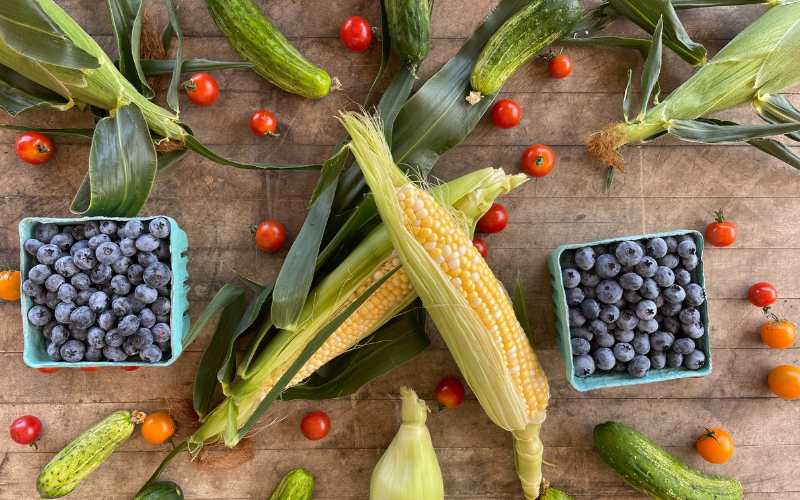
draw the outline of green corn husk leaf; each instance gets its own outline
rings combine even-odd
[[[651,45],[651,40],[630,37],[612,36],[595,36],[591,37],[562,38],[558,43],[562,45],[573,46],[598,46],[624,48],[637,50],[641,54],[643,58],[646,58]]]
[[[800,112],[785,96],[779,95],[771,95],[767,95],[761,96],[753,101],[753,106],[755,110],[761,118],[770,123],[785,123],[800,122]],[[800,134],[792,133],[785,135],[796,141],[800,141]]]
[[[147,81],[141,67],[140,56],[140,42],[144,12],[144,3],[140,0],[106,0],[111,19],[117,48],[118,66],[123,76],[135,86],[140,93],[148,99],[152,99],[154,93]]]
[[[169,21],[172,31],[176,38],[177,42],[176,46],[175,65],[167,90],[166,100],[168,105],[177,113],[179,112],[179,105],[178,88],[180,83],[183,58],[183,35],[177,18],[177,14],[174,6],[171,0],[164,0],[167,9]]]
[[[250,62],[236,61],[230,61],[212,60],[199,58],[193,59],[184,59],[181,66],[181,71],[187,73],[191,73],[203,71],[208,71],[220,69],[249,69],[253,66]],[[141,59],[140,63],[145,76],[155,76],[173,73],[176,65],[174,60],[158,59]]]
[[[707,121],[695,120],[672,120],[667,131],[672,135],[686,141],[713,144],[733,144],[750,140],[785,134],[800,131],[800,122],[780,124],[746,125],[721,125]]]
[[[783,3],[781,0],[672,0],[673,7],[678,10],[685,9],[726,6],[736,6],[762,4],[773,5]]]
[[[80,128],[52,128],[30,127],[7,124],[0,124],[0,128],[19,131],[26,131],[30,130],[40,132],[47,135],[51,135],[83,140],[91,140],[94,134],[94,129]]]
[[[0,107],[13,117],[27,110],[46,107],[51,107],[61,110],[69,109],[72,105],[70,101],[44,87],[39,85],[7,67],[0,65]]]
[[[659,18],[658,22],[654,31],[653,40],[643,67],[641,81],[641,99],[640,110],[636,120],[642,120],[647,110],[649,102],[654,90],[658,84],[658,79],[660,74],[662,61],[662,46],[663,24],[663,18]]]

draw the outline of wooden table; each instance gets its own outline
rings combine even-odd
[[[604,191],[602,169],[586,156],[582,143],[589,133],[619,118],[627,67],[640,67],[637,54],[608,49],[568,49],[575,64],[574,75],[562,81],[550,80],[540,60],[524,68],[505,86],[504,93],[524,106],[524,119],[519,127],[505,131],[482,122],[464,144],[444,156],[433,173],[445,179],[483,166],[505,166],[514,172],[522,149],[535,141],[554,145],[560,160],[551,176],[530,182],[503,200],[512,213],[508,230],[488,238],[490,264],[507,284],[520,272],[535,325],[538,354],[551,380],[552,399],[543,433],[547,478],[581,499],[633,498],[637,496],[590,450],[593,425],[614,418],[634,425],[678,455],[706,471],[734,475],[742,481],[750,499],[800,499],[798,418],[800,406],[771,397],[765,382],[768,371],[777,364],[798,361],[798,349],[767,350],[755,334],[763,316],[745,300],[748,285],[758,280],[771,280],[781,292],[776,311],[797,321],[800,317],[799,173],[751,148],[735,146],[706,147],[664,139],[626,150],[627,168],[610,193]],[[555,341],[544,256],[558,244],[678,228],[700,228],[722,207],[739,225],[740,237],[733,249],[707,249],[705,264],[712,316],[714,372],[710,377],[579,394],[567,386]],[[214,447],[197,462],[179,458],[164,476],[178,481],[190,498],[264,498],[287,468],[304,465],[317,476],[317,499],[366,498],[371,469],[398,426],[396,391],[402,383],[412,386],[435,407],[433,390],[438,379],[458,372],[442,341],[435,334],[432,348],[346,400],[278,403],[267,417],[277,422],[232,451]],[[260,4],[307,56],[341,78],[345,90],[316,102],[284,94],[246,70],[216,72],[223,93],[210,109],[194,106],[182,98],[182,117],[204,141],[228,155],[248,160],[302,162],[324,159],[342,134],[332,115],[363,99],[380,57],[377,43],[365,55],[345,51],[337,38],[339,22],[356,13],[378,20],[375,1],[274,0]],[[0,422],[4,427],[21,414],[39,415],[46,427],[37,452],[0,437],[0,499],[35,499],[35,478],[42,465],[71,438],[114,409],[168,410],[179,420],[179,438],[192,429],[191,384],[205,341],[198,341],[171,369],[77,371],[43,374],[23,366],[19,305],[0,303]],[[229,169],[192,155],[160,177],[144,213],[174,215],[190,235],[193,314],[194,318],[219,287],[239,272],[264,282],[274,277],[282,260],[256,251],[247,226],[269,216],[283,220],[294,235],[300,226],[317,176],[313,173],[266,173]],[[450,499],[520,499],[509,435],[491,424],[472,396],[458,410],[432,413],[429,422]],[[0,132],[0,214],[5,222],[0,233],[0,264],[17,265],[17,223],[24,216],[65,214],[87,166],[88,144],[59,140],[56,156],[47,166],[31,167],[15,158],[12,132]],[[137,434],[80,487],[74,498],[130,498],[169,448],[148,446]],[[453,55],[496,0],[437,0],[434,12],[434,49],[421,70],[422,80]],[[188,57],[237,59],[208,16],[200,0],[178,1]],[[684,15],[689,32],[714,51],[759,14],[761,7],[692,11]],[[736,439],[737,451],[729,465],[709,466],[692,451],[693,440],[706,426],[725,425]],[[66,0],[60,2],[107,49],[113,49],[110,21],[102,1]],[[302,414],[320,407],[333,417],[332,435],[319,442],[306,441],[297,430]],[[9,121],[44,126],[89,126],[88,113],[37,111]],[[284,128],[280,138],[259,139],[250,134],[247,119],[259,106],[274,110]],[[664,87],[671,88],[692,70],[670,53],[665,55]],[[749,121],[750,110],[740,109],[724,115]],[[158,6],[155,17],[162,26],[166,16]]]

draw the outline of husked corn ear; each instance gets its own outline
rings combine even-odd
[[[471,241],[449,213],[427,192],[410,183],[396,190],[404,218],[405,227],[425,249],[429,256],[435,260],[478,317],[495,344],[501,351],[506,365],[524,399],[529,417],[546,408],[549,395],[548,384],[525,333],[518,321],[505,291]]]

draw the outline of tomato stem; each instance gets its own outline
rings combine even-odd
[[[771,307],[767,306],[762,309],[764,313],[767,318],[768,319],[772,321],[777,322],[781,321],[781,318],[774,313],[772,312]]]
[[[716,222],[721,223],[725,221],[726,219],[725,217],[722,209],[719,209],[714,212]]]

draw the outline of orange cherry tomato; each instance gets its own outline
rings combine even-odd
[[[484,259],[488,257],[488,249],[484,241],[480,238],[474,238],[473,240],[473,244],[480,254]]]
[[[37,368],[38,371],[42,373],[48,374],[57,372],[60,369],[53,367],[44,367],[40,368]]]
[[[776,366],[770,373],[768,377],[768,384],[771,391],[784,400],[792,400],[800,398],[800,368],[793,365],[785,365]]]
[[[534,144],[526,149],[522,154],[521,163],[521,169],[527,174],[532,177],[542,177],[547,175],[551,172],[555,165],[556,156],[552,149],[548,146],[540,144]]]
[[[282,223],[274,219],[268,219],[260,223],[255,230],[255,238],[256,246],[261,250],[268,253],[275,253],[282,249],[286,240],[286,230]]]
[[[763,343],[772,348],[783,349],[791,347],[795,342],[797,335],[797,325],[790,321],[775,318],[767,321],[760,328],[760,336]]]
[[[732,438],[728,432],[722,428],[715,428],[711,429],[706,429],[706,432],[698,438],[695,444],[696,449],[701,456],[707,461],[714,464],[724,464],[731,458],[735,450],[735,446]]]
[[[778,296],[777,289],[771,284],[767,282],[757,282],[750,287],[748,294],[749,301],[754,305],[762,308],[770,306],[777,300]]]
[[[331,421],[328,415],[322,411],[316,411],[306,414],[301,422],[301,430],[305,437],[310,440],[319,440],[325,437],[329,434],[331,427]]]
[[[9,302],[18,301],[20,298],[20,271],[8,270],[6,271],[0,271],[0,301],[5,301]]]
[[[216,80],[208,73],[203,72],[194,74],[188,81],[182,83],[189,99],[195,104],[202,106],[210,106],[216,101],[219,95],[219,86]]]
[[[98,369],[98,367],[82,367],[78,369],[83,372],[96,372]]]
[[[170,438],[175,433],[175,422],[168,414],[161,412],[154,412],[147,415],[142,425],[141,430],[142,436],[146,442],[156,445],[162,444]]]
[[[45,163],[51,158],[55,150],[53,142],[48,136],[34,131],[28,131],[21,134],[17,139],[15,145],[15,152],[20,159],[27,163],[36,165]]]
[[[461,405],[464,399],[465,391],[464,386],[460,379],[453,377],[448,377],[443,379],[437,384],[436,391],[436,397],[440,404],[441,404],[447,408],[455,408]]]
[[[475,229],[482,233],[496,233],[502,231],[507,226],[509,215],[505,207],[499,203],[495,202],[491,206],[487,212],[479,219]]]
[[[260,109],[251,116],[250,123],[250,127],[254,134],[258,136],[263,136],[270,135],[277,136],[277,120],[273,113],[265,109]]]
[[[708,242],[714,246],[721,247],[727,247],[734,243],[736,239],[736,225],[732,222],[726,219],[722,210],[715,211],[715,222],[708,224],[705,231],[705,237]]]
[[[562,53],[551,58],[548,63],[548,71],[551,77],[557,79],[561,79],[570,75],[572,70],[572,65],[570,57],[567,55]]]
[[[502,128],[512,128],[520,123],[522,116],[522,109],[513,99],[502,99],[493,106],[491,114],[491,119],[496,126]]]
[[[360,52],[366,51],[370,46],[373,36],[371,26],[367,20],[360,16],[351,16],[344,21],[340,28],[340,39],[345,46],[351,51]]]

